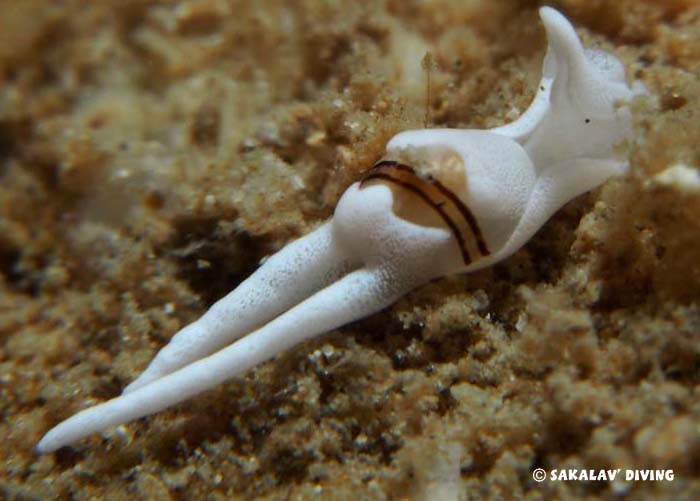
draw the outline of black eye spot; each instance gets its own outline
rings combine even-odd
[[[591,122],[591,119],[587,118],[586,117],[585,122],[587,124]]]
[[[544,86],[540,86],[540,90],[543,91],[545,90],[545,87]]]

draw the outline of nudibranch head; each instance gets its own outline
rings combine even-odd
[[[626,83],[624,65],[617,57],[600,49],[584,49],[573,27],[561,13],[549,7],[543,7],[539,11],[548,36],[548,64],[552,67],[555,77],[552,82],[549,99],[540,107],[541,121],[523,144],[539,169],[577,158],[584,159],[613,158],[614,148],[631,134],[631,114],[624,105],[635,96],[635,92]]]

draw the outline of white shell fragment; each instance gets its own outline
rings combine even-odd
[[[121,396],[77,413],[48,432],[36,447],[45,454],[91,434],[162,410],[247,371],[295,345],[387,307],[410,290],[443,275],[480,269],[514,254],[565,202],[628,170],[627,160],[618,156],[615,147],[631,135],[631,114],[624,104],[636,94],[626,83],[623,64],[613,55],[596,49],[584,49],[571,24],[556,10],[545,7],[539,10],[549,40],[539,89],[529,109],[514,122],[491,130],[429,129],[401,132],[389,141],[385,156],[343,194],[332,219],[271,257],[246,281],[211,307],[200,319],[179,331]]]
[[[696,169],[683,164],[677,164],[667,168],[654,176],[648,183],[648,187],[660,186],[664,186],[673,188],[681,193],[690,194],[700,193],[700,171]]]

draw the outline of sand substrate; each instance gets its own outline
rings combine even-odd
[[[629,80],[643,81],[652,96],[634,103],[635,135],[626,148],[632,171],[569,203],[514,257],[476,274],[448,277],[419,288],[387,310],[298,347],[238,379],[162,413],[88,438],[54,454],[37,456],[32,448],[47,429],[80,409],[118,395],[174,333],[257,268],[259,261],[329,217],[341,193],[382,154],[386,140],[401,129],[426,127],[488,128],[513,120],[527,107],[539,79],[546,42],[534,0],[266,1],[24,0],[0,2],[0,489],[5,499],[513,499],[630,498],[700,499],[700,7],[693,0],[563,0],[551,3],[570,17],[586,44],[612,51],[625,62]],[[674,481],[534,482],[533,469],[674,469]]]

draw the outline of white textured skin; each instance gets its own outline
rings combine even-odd
[[[516,122],[487,131],[444,129],[408,131],[396,135],[387,145],[388,157],[407,147],[449,149],[461,155],[467,170],[467,193],[465,201],[477,220],[492,254],[465,267],[457,245],[448,229],[425,227],[401,219],[392,212],[393,196],[390,188],[375,180],[362,187],[356,182],[343,195],[330,222],[281,250],[240,286],[214,305],[205,315],[176,334],[141,375],[119,397],[77,413],[48,432],[37,445],[38,452],[51,452],[95,432],[160,411],[236,376],[299,343],[384,308],[410,290],[434,278],[457,271],[470,271],[488,266],[514,253],[567,201],[627,169],[626,160],[614,158],[613,147],[631,134],[629,111],[616,105],[635,95],[625,83],[623,66],[614,56],[597,50],[584,50],[571,24],[553,8],[539,9],[549,40],[541,87],[529,109]]]
[[[467,171],[467,197],[462,200],[475,216],[478,222],[489,249],[493,251],[502,247],[520,220],[527,204],[536,181],[536,170],[527,154],[521,145],[511,139],[488,131],[452,129],[428,129],[401,132],[392,138],[387,145],[387,156],[390,158],[404,148],[428,148],[447,149],[460,154]],[[469,271],[482,267],[480,260],[465,268],[461,256],[457,256],[450,264],[450,272]]]
[[[197,321],[185,327],[172,337],[170,343],[163,348],[140,376],[124,389],[124,393],[128,393],[203,357],[208,356],[224,346],[255,330],[317,291],[335,281],[355,266],[346,258],[332,237],[330,223],[325,223],[315,231],[291,243],[267,260],[264,265],[243,282],[233,291],[217,302]]]

